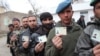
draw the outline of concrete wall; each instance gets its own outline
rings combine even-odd
[[[4,13],[6,10],[6,9],[0,6],[0,13]]]
[[[12,23],[12,19],[14,18],[18,18],[21,19],[22,17],[29,16],[27,14],[16,12],[11,11],[7,12],[0,14],[0,32],[5,31],[3,32],[8,31],[8,26],[7,28],[8,24]]]
[[[56,22],[60,21],[60,19],[58,15],[57,14],[53,14],[53,20]]]

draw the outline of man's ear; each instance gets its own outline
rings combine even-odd
[[[95,7],[93,7],[93,11],[95,14]]]
[[[72,13],[72,17],[74,13],[74,12],[73,10]]]

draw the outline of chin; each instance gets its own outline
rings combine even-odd
[[[69,24],[67,23],[71,23],[68,21],[64,21],[64,23]]]

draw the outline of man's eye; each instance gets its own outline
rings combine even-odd
[[[31,20],[34,22],[36,20]]]
[[[100,9],[100,6],[98,6],[97,9]]]

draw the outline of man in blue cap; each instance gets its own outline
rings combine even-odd
[[[82,30],[79,25],[78,25],[74,22],[73,22],[72,18],[73,12],[71,2],[72,1],[69,0],[65,1],[59,4],[59,6],[57,8],[56,12],[60,18],[62,20],[58,22],[55,26],[50,32],[48,36],[48,40],[46,44],[45,51],[45,55],[48,56],[75,56],[73,55],[76,43],[79,36]]]
[[[93,6],[94,18],[93,22],[91,22],[89,26],[87,26],[85,30],[83,32],[79,38],[79,39],[76,46],[75,51],[76,56],[100,56],[100,0],[92,0],[92,3],[91,1],[90,6]],[[96,38],[93,37],[96,35]]]

